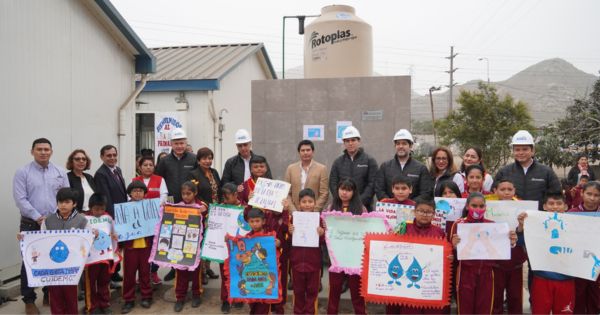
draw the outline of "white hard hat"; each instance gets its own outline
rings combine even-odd
[[[342,134],[342,139],[359,138],[361,137],[359,132],[357,128],[353,126],[347,126],[344,130]]]
[[[524,130],[519,130],[519,131],[515,133],[512,139],[511,145],[534,145],[534,141],[533,137],[528,131]]]
[[[184,130],[180,128],[175,128],[177,129],[173,129],[170,134],[171,138],[171,140],[184,139],[188,138]]]
[[[235,143],[238,144],[248,143],[252,141],[250,134],[247,130],[243,129],[240,129],[236,131],[235,136]]]
[[[410,142],[410,143],[414,143],[414,140],[411,133],[407,130],[405,129],[401,129],[397,131],[394,136],[393,141],[400,140],[406,140]]]

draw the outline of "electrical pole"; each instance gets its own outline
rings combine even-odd
[[[437,146],[437,138],[435,126],[434,103],[433,105],[432,94],[433,91],[438,91],[442,88],[440,87],[435,87],[433,86],[429,88],[429,94],[431,109],[432,123],[432,127],[434,139],[434,146],[438,147]]]
[[[445,58],[450,60],[450,70],[445,72],[450,73],[450,76],[449,85],[445,86],[449,88],[449,107],[448,115],[453,109],[453,87],[457,85],[455,84],[453,80],[453,73],[459,68],[454,68],[453,63],[454,59],[458,54],[459,53],[454,54],[453,46],[451,46],[450,55],[450,56]]]

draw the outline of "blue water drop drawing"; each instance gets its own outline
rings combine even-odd
[[[394,282],[398,285],[401,286],[401,282],[399,280],[402,276],[404,272],[397,255],[396,256],[389,265],[388,268],[388,275],[393,279],[389,281],[388,280],[388,284],[393,284]]]
[[[244,218],[244,214],[242,210],[238,216],[237,221],[239,228],[246,231],[250,231],[251,229],[249,225]]]
[[[420,289],[420,285],[417,283],[422,279],[423,273],[423,271],[421,266],[414,256],[413,261],[407,270],[406,275],[409,280],[411,283],[407,285],[408,289],[414,285],[415,288]]]
[[[60,263],[65,262],[69,255],[69,251],[68,248],[66,244],[60,240],[54,244],[54,245],[50,251],[49,255],[51,260],[57,263]]]
[[[105,250],[109,249],[112,244],[111,239],[109,235],[103,231],[99,230],[98,233],[98,237],[94,240],[93,245],[96,250],[101,252],[100,254],[102,255],[104,250]]]

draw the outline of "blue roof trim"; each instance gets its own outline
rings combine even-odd
[[[219,80],[215,79],[205,79],[201,80],[176,80],[154,81],[147,81],[147,82],[142,92],[152,92],[175,91],[201,91],[220,90],[220,85]]]
[[[141,74],[156,72],[156,58],[145,45],[109,0],[94,0],[95,2],[112,22],[121,32],[133,47],[137,50],[138,54],[135,59],[135,72]]]

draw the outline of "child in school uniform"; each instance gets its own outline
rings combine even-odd
[[[573,277],[554,272],[546,271],[532,271],[533,275],[530,291],[531,310],[532,314],[579,314],[579,312],[573,312],[576,306],[575,293],[575,282]],[[553,193],[551,192],[544,197],[543,210],[550,212],[557,212],[562,213],[566,211],[567,207],[566,201],[564,195],[560,192]],[[517,228],[518,242],[519,246],[525,246],[524,233],[524,221],[527,217],[527,213],[521,213],[518,217],[519,224]]]
[[[392,180],[392,190],[393,198],[384,198],[380,200],[380,202],[398,204],[415,206],[415,202],[409,198],[412,191],[412,181],[408,177],[401,175],[396,175]]]
[[[85,298],[86,310],[88,314],[93,314],[97,313],[104,314],[111,314],[110,303],[110,290],[109,285],[111,280],[113,260],[99,262],[85,267],[84,275],[85,293]],[[89,211],[88,215],[110,221],[111,227],[111,239],[116,240],[117,236],[114,230],[114,221],[106,211],[106,198],[103,194],[95,193],[89,197]],[[117,250],[115,247],[113,250]]]
[[[506,291],[507,310],[509,314],[523,314],[523,264],[527,259],[527,254],[522,246],[515,246],[511,251],[511,260],[499,260],[493,268],[494,272],[494,301],[493,314],[504,314],[504,297]],[[494,183],[494,194],[486,195],[486,200],[518,200],[515,195],[516,191],[513,183],[506,178]]]
[[[435,213],[435,204],[434,200],[418,197],[415,202],[414,218],[412,222],[405,225],[404,229],[397,231],[397,233],[405,235],[429,237],[433,237],[445,239],[446,235],[445,231],[439,227],[435,226],[431,224]],[[446,307],[442,309],[438,309],[421,307],[415,307],[386,304],[386,314],[449,314],[450,307]],[[447,257],[452,262],[455,256],[451,255]]]
[[[579,314],[600,314],[600,276],[596,281],[592,281],[584,279],[575,278],[575,304],[574,313]],[[582,187],[581,193],[582,197],[582,201],[578,206],[571,209],[567,212],[600,212],[600,183],[596,181],[590,181]],[[580,177],[583,178],[585,174]]]
[[[493,302],[494,298],[493,294],[494,286],[493,267],[495,264],[495,260],[459,260],[456,278],[457,305],[459,314],[491,314],[493,310]],[[458,224],[483,223],[493,223],[493,221],[484,218],[486,207],[485,198],[483,194],[479,192],[473,192],[467,198],[462,217],[455,221],[452,227],[452,244],[455,249],[461,240],[457,233]],[[515,231],[512,231],[506,236],[510,238],[512,248],[516,244],[517,238]]]
[[[223,204],[236,206],[240,206],[241,204],[238,198],[237,190],[237,186],[232,183],[225,183],[222,188]],[[229,303],[228,298],[228,293],[226,285],[227,279],[224,272],[224,263],[219,263],[221,278],[221,290],[220,297],[222,302],[221,311],[224,314],[229,314],[232,304]],[[243,303],[233,303],[234,308],[241,308],[243,305]]]
[[[589,175],[582,175],[579,177],[579,181],[576,186],[566,191],[566,200],[569,208],[575,208],[579,206],[583,201],[583,188],[589,181]]]
[[[150,308],[152,301],[152,297],[153,291],[150,282],[150,265],[148,261],[151,253],[151,247],[153,236],[136,239],[122,242],[123,254],[123,299],[124,303],[121,310],[121,314],[129,313],[135,305],[136,277],[136,273],[139,280],[139,288],[142,298],[140,305],[144,308]],[[127,186],[127,192],[131,201],[140,201],[144,199],[144,196],[147,192],[147,186],[141,181],[134,180]]]
[[[318,296],[322,263],[322,257],[321,246],[324,241],[324,230],[321,223],[315,231],[319,237],[319,247],[305,247],[291,246],[290,255],[290,262],[292,271],[294,299],[293,308],[294,314],[316,314],[318,304],[317,300]],[[299,207],[297,211],[306,212],[315,212],[316,200],[314,191],[308,187],[299,192]],[[294,233],[293,221],[289,228],[290,235]]]
[[[361,275],[349,275],[343,272],[337,272],[329,271],[329,297],[327,309],[327,314],[338,314],[340,298],[342,293],[343,284],[346,279],[350,290],[351,300],[355,314],[366,314],[366,307],[364,298],[360,294],[360,285]],[[337,189],[337,193],[334,197],[332,202],[325,211],[334,211],[349,212],[355,215],[360,215],[368,211],[361,202],[356,184],[351,178],[342,178],[338,184]]]
[[[483,188],[485,172],[482,166],[478,164],[474,164],[467,167],[465,171],[466,185],[466,189],[462,194],[462,198],[467,198],[470,193],[477,192],[481,193],[485,195],[491,194]]]
[[[192,291],[192,308],[198,308],[202,302],[201,298],[202,288],[202,267],[200,263],[197,268],[193,270],[184,270],[176,269],[175,284],[175,288],[176,302],[174,306],[174,312],[182,312],[189,285],[190,279],[192,283],[191,289]],[[186,181],[181,186],[181,195],[182,201],[176,205],[185,205],[199,208],[203,217],[206,215],[208,207],[205,203],[197,199],[198,190],[197,189],[197,185],[190,181]]]

